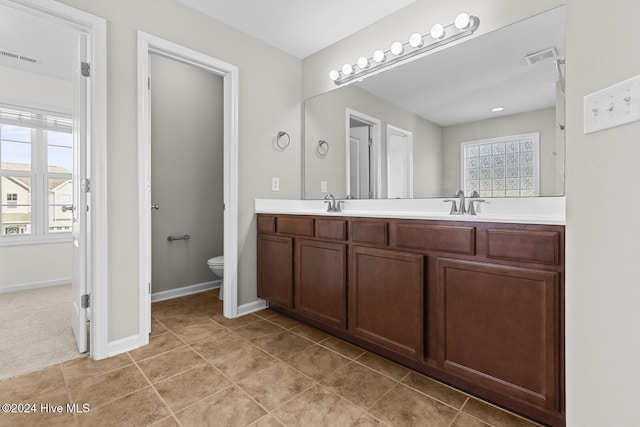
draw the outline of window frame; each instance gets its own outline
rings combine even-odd
[[[461,142],[460,145],[460,169],[461,187],[466,194],[472,192],[467,185],[468,181],[467,176],[467,163],[466,148],[472,146],[478,146],[499,143],[505,143],[527,139],[532,139],[534,143],[533,156],[533,160],[532,164],[533,168],[534,187],[532,195],[528,196],[483,196],[481,190],[477,190],[480,192],[480,197],[490,197],[514,199],[528,197],[536,197],[540,195],[540,132],[531,132],[531,133],[512,135]],[[518,178],[522,178],[519,174]],[[508,190],[505,187],[505,192]]]
[[[73,134],[72,122],[68,127],[64,125],[58,126],[58,122],[47,122],[47,118],[55,117],[65,119],[65,123],[72,121],[72,111],[59,107],[47,106],[24,102],[17,102],[0,98],[0,108],[24,112],[36,117],[45,116],[45,120],[29,118],[23,121],[0,114],[0,124],[20,126],[30,128],[32,133],[31,146],[31,166],[30,171],[16,171],[0,169],[0,176],[19,176],[31,178],[31,196],[29,202],[31,209],[31,234],[0,234],[0,247],[7,246],[67,242],[72,240],[71,231],[49,231],[49,199],[48,182],[50,178],[67,178],[73,181],[73,170],[68,173],[49,172],[48,163],[48,147],[46,130]],[[4,208],[0,203],[0,216]]]

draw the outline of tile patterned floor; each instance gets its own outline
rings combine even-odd
[[[0,414],[0,426],[127,426],[150,425],[159,426],[411,426],[478,427],[535,426],[531,422],[495,407],[287,317],[268,310],[231,320],[222,317],[222,307],[215,290],[199,294],[153,304],[150,344],[134,351],[97,362],[88,358],[78,359],[24,376],[0,382],[0,402],[35,403],[39,412],[42,404],[52,408],[69,403],[89,404],[88,413],[60,413]]]

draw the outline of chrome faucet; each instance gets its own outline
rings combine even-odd
[[[485,200],[479,198],[479,193],[476,191],[474,191],[469,199],[469,208],[468,210],[469,214],[474,216],[478,214],[477,213],[474,203],[481,203],[485,202]]]
[[[469,198],[469,206],[468,211],[465,204],[465,197],[464,192],[461,188],[456,192],[455,197],[458,197],[458,200],[452,199],[447,199],[443,201],[452,203],[451,206],[450,215],[463,215],[467,213],[474,216],[478,214],[477,213],[474,203],[481,203],[486,201],[483,199],[479,199],[479,194],[477,191],[473,191],[471,196]],[[458,208],[457,201],[459,204],[459,210]]]
[[[465,205],[465,197],[464,192],[461,188],[456,192],[455,197],[459,197],[459,209],[457,213],[459,215],[464,215],[467,211]]]
[[[344,201],[336,201],[335,197],[330,193],[325,196],[325,198],[324,203],[328,204],[327,208],[327,212],[341,212],[342,210],[342,206],[344,203]]]

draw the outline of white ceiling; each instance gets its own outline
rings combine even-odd
[[[396,11],[405,7],[417,0],[202,0],[178,0],[178,1],[290,54],[301,59],[306,57],[350,35]]]
[[[564,37],[565,7],[560,7],[445,49],[433,54],[365,79],[355,84],[390,102],[442,126],[447,126],[556,106],[556,84],[558,77],[554,61],[549,60],[532,65],[526,63],[524,56],[555,46],[560,58],[565,56]],[[489,110],[498,105],[506,109],[498,114]]]
[[[5,66],[68,80],[72,80],[73,70],[78,65],[73,62],[77,52],[79,31],[52,22],[5,5],[0,5],[0,49],[4,54],[0,53],[0,66]],[[6,53],[34,59],[36,63],[5,54]]]

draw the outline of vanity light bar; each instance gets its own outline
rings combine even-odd
[[[339,70],[334,69],[329,72],[329,77],[337,86],[354,80],[361,79],[365,76],[417,55],[424,53],[472,34],[476,31],[480,23],[479,18],[465,13],[460,13],[453,23],[446,26],[435,24],[428,33],[421,35],[417,33],[412,34],[406,43],[395,41],[387,51],[376,50],[370,58],[362,56],[357,59],[356,64],[345,63]]]

